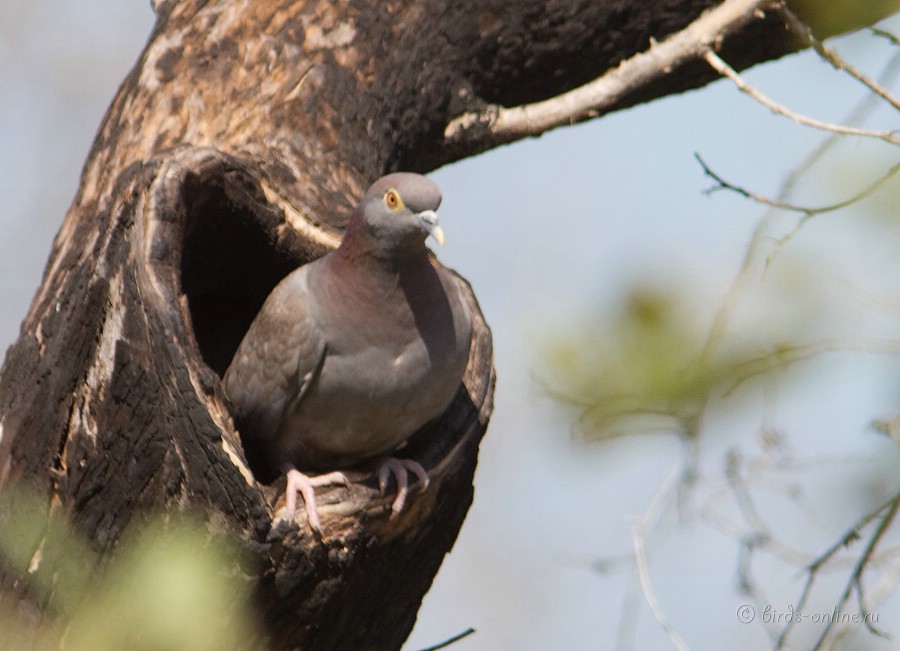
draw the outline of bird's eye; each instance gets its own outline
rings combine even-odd
[[[397,211],[403,208],[403,203],[399,195],[395,190],[391,189],[385,194],[384,199],[385,204],[393,211]]]

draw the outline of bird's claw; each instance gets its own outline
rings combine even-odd
[[[411,459],[401,459],[390,457],[383,462],[378,471],[378,481],[381,494],[385,494],[389,477],[392,473],[397,484],[397,494],[391,506],[391,518],[397,516],[403,509],[408,491],[408,473],[412,472],[422,484],[422,491],[428,488],[430,481],[427,473],[421,464]]]
[[[342,472],[333,472],[311,477],[293,468],[289,468],[286,472],[286,488],[285,501],[286,517],[287,521],[293,521],[296,511],[298,491],[303,497],[306,512],[310,527],[317,533],[321,533],[321,522],[318,514],[315,493],[315,488],[328,485],[342,484],[349,487],[349,480]]]

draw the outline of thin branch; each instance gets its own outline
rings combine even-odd
[[[862,607],[863,588],[861,578],[879,542],[892,523],[900,507],[900,495],[894,497],[886,513],[874,531],[854,568],[842,594],[835,607],[835,611],[841,611],[848,601],[854,589],[857,593]],[[835,622],[835,618],[831,618],[822,633],[813,649],[817,650],[823,645]],[[874,628],[868,620],[866,611],[862,609],[861,613],[870,632],[883,637],[884,633]]]
[[[739,508],[750,525],[754,536],[768,539],[772,537],[769,529],[756,508],[740,473],[740,457],[736,452],[728,453],[726,467],[726,477],[736,499],[738,503]]]
[[[774,210],[769,210],[759,221],[752,236],[740,268],[733,279],[722,303],[716,313],[701,353],[701,366],[705,363],[724,335],[734,307],[738,302],[750,280],[754,264],[761,256],[761,249],[766,241],[770,223],[775,217]],[[783,202],[789,196],[800,179],[839,142],[840,135],[832,133],[805,158],[783,182],[776,196]],[[845,121],[850,124],[861,122],[868,113],[876,107],[875,99],[871,94],[867,94],[850,113]],[[900,55],[895,55],[879,77],[879,81],[883,86],[892,81],[900,68]],[[796,226],[789,235],[779,241],[774,250],[765,257],[766,266],[797,231]]]
[[[750,273],[764,243],[768,239],[766,235],[770,222],[774,217],[774,207],[761,218],[754,232],[740,269],[732,282],[725,299],[717,312],[703,349],[703,355],[708,356],[723,336],[733,308],[750,279]],[[832,133],[824,141],[809,154],[783,182],[777,194],[778,203],[787,204],[784,199],[790,196],[798,181],[839,142],[841,135]],[[867,93],[843,122],[852,124],[861,122],[867,114],[876,107],[876,96]],[[797,206],[804,215],[790,232],[778,240],[775,247],[765,258],[766,265],[795,236],[810,217],[801,206]],[[879,83],[885,85],[892,81],[900,70],[900,54],[897,54],[886,66],[879,78]]]
[[[778,552],[773,547],[783,547],[772,534],[755,506],[740,472],[741,457],[737,451],[731,451],[726,458],[726,477],[731,493],[736,498],[739,509],[750,526],[750,532],[737,525],[732,533],[739,543],[737,569],[739,590],[751,600],[758,613],[765,609],[763,604],[770,603],[761,593],[760,588],[753,579],[752,562],[757,550],[768,549],[777,556]],[[778,631],[767,625],[767,630],[773,641],[777,638]]]
[[[853,300],[861,305],[868,306],[884,310],[900,311],[900,300],[864,290],[852,281],[844,277],[838,278],[839,284],[843,287],[847,295],[851,296]]]
[[[421,649],[421,651],[437,651],[448,647],[458,641],[476,632],[475,629],[470,627],[464,631],[434,646]]]
[[[820,40],[815,37],[810,28],[793,13],[786,5],[782,4],[777,9],[778,13],[784,18],[790,30],[797,34],[824,59],[830,63],[835,69],[845,71],[863,84],[873,92],[887,101],[896,109],[900,110],[900,101],[894,97],[881,85],[848,63],[833,50],[825,46]]]
[[[620,63],[617,67],[589,83],[548,100],[511,108],[492,105],[482,111],[466,113],[452,120],[445,129],[445,140],[452,145],[461,144],[470,137],[484,138],[484,129],[489,132],[491,144],[499,144],[530,136],[536,136],[556,127],[569,125],[602,115],[630,94],[669,74],[674,69],[688,62],[699,58],[707,48],[717,45],[725,35],[736,31],[751,21],[761,17],[762,8],[772,6],[772,0],[726,0],[719,5],[704,12],[684,29],[659,42],[652,40],[649,48]]]
[[[677,632],[662,609],[653,589],[650,579],[644,540],[647,532],[651,528],[651,522],[657,521],[663,511],[663,502],[673,494],[682,475],[680,464],[676,465],[660,488],[643,518],[635,526],[633,530],[633,540],[635,556],[635,561],[641,586],[645,599],[655,618],[664,630],[673,646],[680,651],[688,651],[689,647]]]
[[[895,552],[889,567],[880,573],[880,579],[874,589],[866,590],[865,595],[866,604],[860,604],[860,613],[871,614],[874,606],[882,602],[889,594],[895,590],[900,580],[900,558]],[[850,631],[855,626],[850,622],[841,622],[841,627],[835,634],[835,639]],[[873,630],[869,617],[864,616],[863,619],[868,630],[881,637],[886,637],[883,631]],[[859,594],[860,603],[863,601],[863,595]]]
[[[847,583],[851,588],[845,600],[836,603],[835,612],[841,611],[855,592],[858,599],[861,619],[873,634],[883,635],[882,631],[875,628],[871,614],[873,605],[885,597],[896,583],[896,578],[883,576],[875,590],[865,591],[862,584],[862,577],[866,569],[891,561],[900,577],[900,563],[897,559],[898,549],[892,548],[874,552],[891,524],[892,513],[900,504],[899,492],[857,520],[837,541],[816,558],[796,552],[786,555],[780,552],[776,538],[768,534],[767,527],[752,500],[741,466],[753,470],[755,464],[741,464],[741,458],[736,452],[728,453],[724,477],[729,489],[716,492],[701,510],[703,518],[739,542],[738,575],[741,587],[761,612],[762,604],[770,603],[759,590],[752,578],[751,560],[758,550],[765,550],[786,561],[806,568],[807,578],[795,612],[802,612],[806,609],[814,583],[827,565],[832,569],[849,568]],[[732,522],[716,513],[716,504],[726,495],[734,496],[749,528]],[[864,550],[852,559],[839,556],[840,552],[861,537],[861,531],[880,518],[878,526],[869,536]],[[796,619],[780,630],[767,628],[776,649],[783,649]],[[805,467],[809,470],[821,466],[822,460],[805,460],[802,466],[786,458],[776,464],[777,468],[789,472]],[[844,620],[836,617],[828,639],[831,643],[839,633],[846,632],[839,626]],[[757,471],[768,468],[768,463]]]
[[[840,141],[841,135],[832,133],[812,153],[787,180],[782,187],[783,191],[789,191],[801,174],[810,168]],[[877,107],[878,96],[872,93],[867,93],[864,97],[843,121],[844,124],[860,124],[869,113]],[[778,240],[774,248],[768,257],[767,264],[796,236],[803,227],[814,215],[804,214],[789,232]],[[900,69],[900,54],[896,54],[890,61],[879,76],[878,82],[881,86],[885,86],[892,82]],[[892,168],[885,176],[870,187],[873,193],[878,186],[892,176],[895,170]],[[856,196],[861,199],[868,197],[869,190],[865,189]],[[781,194],[782,198],[787,195]]]
[[[621,616],[618,623],[615,647],[618,651],[626,651],[634,648],[634,639],[637,626],[639,607],[642,595],[673,644],[678,649],[687,649],[686,643],[674,630],[658,603],[650,581],[647,560],[646,540],[648,532],[658,532],[662,519],[673,505],[677,508],[679,492],[682,486],[693,481],[690,474],[694,462],[691,455],[697,452],[689,447],[686,460],[675,465],[656,493],[650,505],[638,524],[634,526],[633,553],[629,556],[632,566],[634,575],[628,585],[627,592],[623,600]],[[658,535],[649,542],[659,542]]]
[[[752,577],[751,562],[756,550],[764,550],[792,565],[804,566],[809,563],[809,556],[778,540],[761,516],[749,492],[746,481],[740,472],[741,458],[737,451],[732,451],[727,455],[725,477],[727,485],[702,508],[702,517],[723,533],[731,537],[739,543],[738,578],[740,590],[751,598],[759,610],[763,604],[771,602],[761,597],[759,588]],[[715,511],[716,505],[725,496],[732,496],[736,499],[739,510],[747,524],[736,523]],[[772,629],[769,632],[774,642],[779,631]],[[765,469],[756,468],[756,474]]]
[[[841,537],[807,566],[807,577],[796,606],[796,612],[803,612],[811,595],[813,585],[822,567],[827,563],[842,549],[850,545],[861,537],[860,531],[886,511],[885,516],[871,537],[863,553],[854,565],[842,598],[835,606],[835,610],[839,610],[849,598],[850,592],[871,559],[876,545],[888,528],[900,506],[900,492],[857,520]],[[793,627],[793,622],[789,622],[782,632],[775,647],[775,651],[782,650]],[[820,648],[831,627],[830,623],[813,649]]]
[[[625,594],[622,600],[621,614],[618,622],[614,647],[615,651],[633,651],[635,647],[635,640],[642,597],[642,590],[639,580],[634,580],[637,569],[634,565],[634,559],[633,554],[630,558],[633,566],[633,572],[627,585]]]
[[[796,211],[808,214],[812,211],[793,204],[771,199],[763,195],[752,192],[742,187],[727,181],[711,169],[700,155],[695,151],[694,156],[703,169],[704,175],[712,179],[717,184],[703,192],[708,195],[720,190],[728,190],[736,193],[744,197],[770,207],[791,211]]]
[[[874,341],[862,340],[828,340],[808,344],[794,345],[784,345],[775,350],[755,358],[749,359],[737,365],[736,369],[746,369],[723,393],[727,396],[734,392],[736,388],[754,377],[779,369],[784,369],[796,363],[807,360],[827,352],[853,351],[886,354],[900,354],[900,342],[893,340]]]
[[[788,211],[801,213],[807,217],[839,210],[862,200],[868,197],[900,171],[900,162],[894,164],[886,173],[852,196],[838,202],[815,207],[805,206],[772,199],[760,194],[752,192],[742,187],[727,181],[711,169],[698,153],[694,153],[695,157],[703,169],[704,174],[716,182],[716,186],[707,190],[707,194],[720,190],[729,190],[764,205],[774,208]]]
[[[887,39],[891,44],[896,46],[900,44],[900,39],[892,33],[886,30],[879,28],[871,27],[870,31],[876,36]]]
[[[795,112],[772,100],[747,82],[711,49],[707,48],[703,56],[710,66],[722,75],[731,79],[740,90],[768,108],[774,113],[784,116],[799,124],[834,133],[879,139],[894,145],[900,145],[900,141],[889,131],[875,131],[825,122]]]

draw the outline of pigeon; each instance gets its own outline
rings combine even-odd
[[[438,263],[425,244],[428,235],[443,246],[444,234],[435,215],[442,198],[438,185],[420,174],[400,172],[381,177],[369,188],[351,215],[340,245],[332,252],[291,272],[270,293],[245,335],[223,377],[223,387],[241,437],[262,449],[268,465],[286,475],[286,519],[294,521],[298,491],[303,497],[310,528],[322,531],[313,489],[325,485],[349,483],[342,470],[368,460],[382,458],[377,477],[383,494],[392,474],[398,489],[391,508],[392,518],[404,508],[410,471],[427,489],[428,475],[417,461],[392,456],[419,428],[443,414],[457,393],[467,364],[472,332],[472,314],[452,274]]]

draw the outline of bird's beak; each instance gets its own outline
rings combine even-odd
[[[420,219],[423,226],[439,245],[443,247],[445,240],[444,232],[438,223],[437,214],[432,210],[425,210],[417,214]]]

